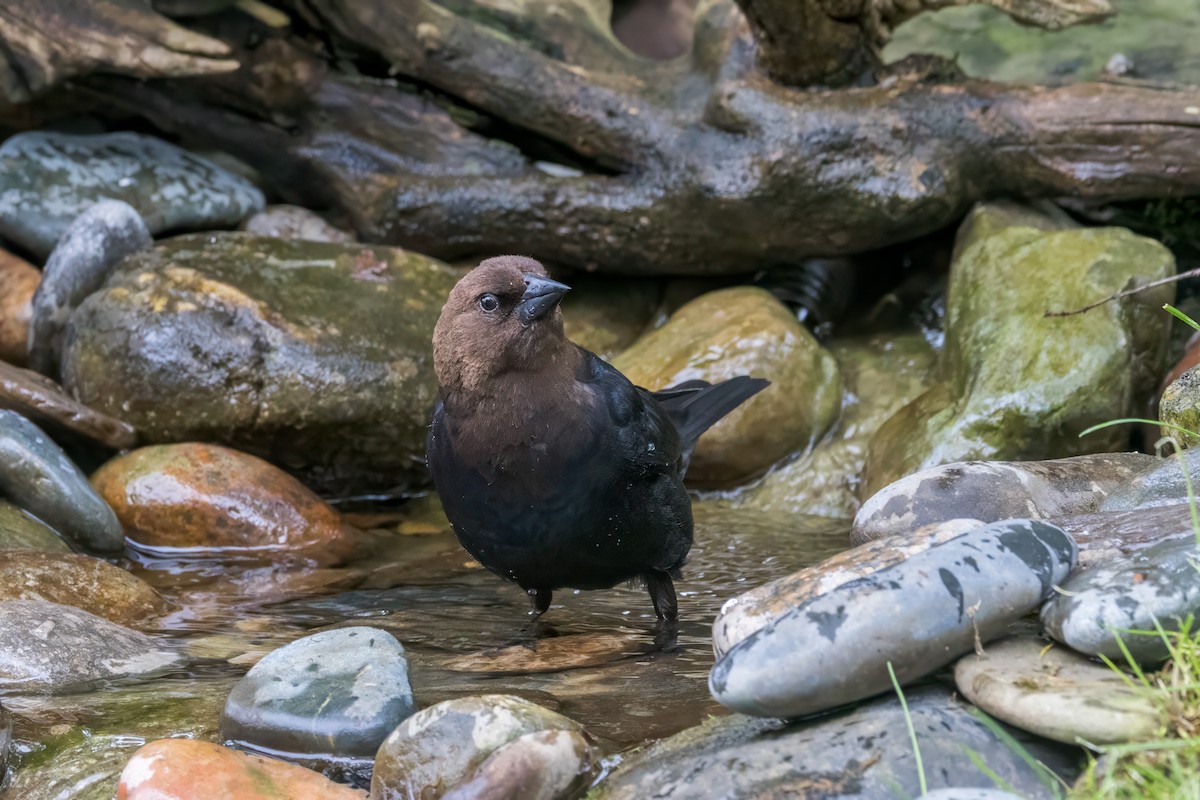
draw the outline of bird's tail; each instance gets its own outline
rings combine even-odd
[[[718,421],[751,397],[770,384],[768,380],[744,376],[738,376],[714,385],[701,380],[692,380],[652,394],[665,410],[679,432],[685,452],[689,452],[701,435]]]

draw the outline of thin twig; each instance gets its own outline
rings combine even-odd
[[[1069,311],[1044,311],[1044,317],[1065,317],[1084,313],[1112,301],[1120,299],[1166,284],[1193,277],[1200,277],[1200,268],[1179,273],[1170,277],[1153,281],[1112,295],[1106,298],[1078,309]]]

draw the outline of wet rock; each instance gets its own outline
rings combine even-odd
[[[1173,436],[1185,447],[1195,447],[1200,441],[1200,435],[1193,435],[1183,431],[1200,432],[1200,368],[1194,367],[1186,371],[1167,386],[1162,393],[1159,405],[1159,419],[1165,424],[1162,429],[1162,436]]]
[[[662,283],[656,280],[624,277],[616,278],[575,274],[564,279],[574,289],[564,299],[562,304],[565,333],[571,340],[608,361],[634,344],[652,320],[663,293]]]
[[[58,693],[81,689],[98,682],[141,675],[164,669],[177,662],[177,656],[146,636],[79,609],[50,602],[25,600],[0,601],[0,692],[45,692]]]
[[[123,200],[139,212],[152,234],[172,230],[216,228],[233,225],[264,204],[262,193],[250,183],[225,171],[205,159],[155,138],[127,132],[92,135],[77,135],[47,131],[35,131],[15,135],[0,145],[0,234],[43,258],[48,255],[71,222],[99,199]]]
[[[371,759],[385,738],[415,709],[404,648],[389,632],[362,626],[326,631],[302,638],[273,652],[257,663],[235,687],[225,706],[221,724],[222,739],[250,749],[336,763],[345,758]]]
[[[354,241],[354,236],[333,226],[318,214],[305,208],[292,205],[271,205],[248,218],[241,224],[241,230],[256,236],[324,242],[346,243]]]
[[[1019,517],[1053,520],[1065,515],[1086,513],[1096,510],[1110,494],[1124,486],[1135,476],[1158,463],[1154,456],[1132,452],[1089,455],[1038,462],[960,462],[930,468],[898,480],[878,492],[865,502],[855,518],[851,541],[860,543],[884,536],[904,533],[948,519],[968,517],[990,522]]]
[[[121,774],[117,792],[117,800],[197,800],[197,787],[203,786],[202,797],[237,798],[241,800],[364,800],[366,793],[333,782],[317,772],[278,760],[244,754],[216,744],[182,739],[164,739],[147,744],[135,753]]]
[[[1186,475],[1191,477],[1194,489],[1200,488],[1200,450],[1188,449],[1183,454],[1152,461],[1148,467],[1116,489],[1098,507],[1098,511],[1131,511],[1187,503],[1188,495]]]
[[[148,441],[214,441],[268,457],[324,489],[393,489],[408,482],[425,482],[424,439],[437,388],[432,366],[431,332],[456,274],[441,263],[394,248],[295,241],[234,234],[176,237],[124,261],[103,289],[89,297],[70,319],[63,363],[64,384],[86,404],[131,422]]]
[[[0,500],[0,550],[26,550],[50,552],[70,552],[70,547],[55,531],[13,504]]]
[[[0,775],[4,775],[6,769],[12,730],[11,718],[9,714],[1,704],[0,706]]]
[[[1174,290],[1164,285],[1071,317],[1045,317],[1045,310],[1074,310],[1136,284],[1174,275],[1174,257],[1159,243],[1118,228],[1054,230],[1063,224],[1031,211],[982,203],[974,208],[959,231],[950,277],[945,346],[941,367],[945,379],[889,419],[872,438],[861,497],[869,497],[894,480],[932,466],[968,460],[1037,460],[1119,449],[1127,432],[1114,428],[1079,438],[1079,432],[1094,424],[1139,413],[1162,372],[1169,319],[1160,308],[1172,300]]]
[[[740,642],[788,613],[825,593],[863,578],[867,578],[983,526],[982,520],[958,519],[927,526],[907,535],[890,537],[849,549],[806,568],[764,584],[725,601],[715,619],[712,628],[714,654],[719,658]]]
[[[0,360],[23,367],[27,362],[29,324],[32,317],[32,299],[41,279],[41,273],[33,266],[4,250],[0,250]]]
[[[759,484],[740,493],[737,502],[770,513],[807,514],[840,518],[852,517],[859,505],[857,493],[867,454],[867,444],[874,433],[888,418],[928,388],[930,371],[934,357],[933,351],[920,334],[909,334],[830,343],[829,350],[838,362],[845,388],[841,414],[830,434],[796,459],[771,471]]]
[[[38,552],[31,550],[8,551],[0,550],[0,600],[39,600],[77,607],[127,627],[144,627],[169,610],[169,606],[159,594],[147,584],[133,575],[102,560],[79,554]]]
[[[1126,677],[1103,665],[1088,660],[1065,648],[1049,646],[1039,638],[1010,638],[988,645],[982,654],[971,654],[958,661],[954,669],[955,682],[964,697],[994,717],[1019,728],[1044,737],[1072,744],[1080,740],[1099,745],[1129,742],[1153,738],[1165,722],[1152,696],[1131,688]]]
[[[649,652],[654,648],[653,640],[641,635],[630,634],[574,634],[538,639],[530,643],[496,648],[451,659],[444,666],[452,671],[516,675],[550,673],[598,665]]]
[[[785,306],[764,290],[753,287],[739,287],[707,293],[678,309],[664,326],[647,334],[612,362],[636,384],[654,390],[697,378],[714,382],[740,375],[768,378],[773,384],[717,423],[696,446],[688,472],[689,483],[705,487],[729,487],[756,477],[784,456],[809,448],[826,433],[837,417],[841,401],[841,382],[836,361],[797,321]]]
[[[120,524],[113,512],[89,485],[86,478],[59,447],[35,425],[15,412],[0,409],[0,492],[9,500],[32,514],[78,544],[102,552],[119,552],[124,548],[124,538]]]
[[[78,216],[63,233],[45,265],[42,280],[33,299],[33,315],[29,331],[29,365],[45,375],[57,376],[65,324],[70,315],[85,298],[101,286],[114,266],[130,254],[149,247],[152,242],[150,233],[138,212],[128,204],[117,200],[101,200]]]
[[[804,797],[873,798],[910,797],[919,794],[918,771],[902,707],[895,697],[887,697],[840,715],[791,724],[774,719],[756,719],[738,715],[714,719],[655,744],[629,757],[588,795],[596,800],[640,800],[651,797],[661,800],[714,800],[733,797]],[[958,787],[992,788],[996,784],[969,758],[968,749],[1023,797],[1040,800],[1058,796],[1036,771],[944,689],[933,687],[908,692],[907,699],[929,788]],[[1035,746],[1036,755],[1053,764],[1056,760]]]
[[[1190,508],[1185,504],[1175,504],[1125,511],[1111,511],[1062,517],[1056,522],[1075,539],[1080,549],[1079,568],[1085,568],[1125,558],[1167,541],[1195,537]]]
[[[920,796],[917,800],[1023,800],[1018,796],[999,789],[975,788],[949,788],[932,791]]]
[[[980,527],[923,550],[875,572],[822,593],[784,613],[731,648],[712,668],[708,683],[715,700],[736,711],[763,716],[797,717],[865,698],[892,688],[887,666],[891,662],[901,683],[920,678],[970,651],[975,645],[1004,635],[1010,623],[1036,609],[1065,578],[1077,559],[1076,545],[1061,529],[1042,521],[1010,520]]]
[[[509,695],[482,695],[445,701],[409,717],[385,741],[377,753],[370,794],[371,800],[398,800],[411,797],[435,796],[470,778],[495,751],[525,735],[545,731],[561,731],[583,735],[583,729],[572,720],[527,701]]]
[[[576,731],[548,730],[523,735],[494,751],[475,771],[471,777],[442,796],[446,800],[563,800],[573,797],[586,786],[593,772],[595,757],[587,740]]]
[[[1167,649],[1159,635],[1128,633],[1132,631],[1154,631],[1156,622],[1168,631],[1177,629],[1181,619],[1200,611],[1200,553],[1195,536],[1166,541],[1122,559],[1115,559],[1075,573],[1062,586],[1062,591],[1043,607],[1041,617],[1047,633],[1057,640],[1086,655],[1103,655],[1123,661],[1124,656],[1117,640],[1122,639],[1132,656],[1142,662],[1153,662],[1167,657]]]
[[[288,559],[308,559],[323,565],[339,563],[355,550],[354,533],[333,508],[291,476],[259,458],[215,445],[193,443],[144,447],[109,461],[94,473],[91,480],[97,491],[112,506],[132,545],[154,552],[172,551],[175,555],[189,554],[274,557]]]
[[[120,420],[92,410],[68,395],[57,383],[33,371],[16,367],[0,361],[0,408],[8,408],[35,422],[76,433],[114,450],[130,448],[136,443],[136,434],[133,428]]]

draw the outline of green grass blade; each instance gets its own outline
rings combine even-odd
[[[1169,313],[1182,321],[1194,329],[1200,332],[1200,325],[1189,316],[1175,307],[1169,304],[1164,304],[1163,308]]]
[[[907,704],[906,699],[896,676],[892,663],[888,660],[887,667],[892,684],[901,704],[912,744],[917,767],[920,790],[923,795],[927,793],[927,784],[920,750],[911,716]]]

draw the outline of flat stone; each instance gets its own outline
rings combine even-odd
[[[960,462],[932,467],[889,484],[863,503],[854,520],[851,540],[857,544],[886,535],[907,533],[917,528],[955,518],[973,518],[988,522],[1015,518],[1050,519],[1095,511],[1113,491],[1118,491],[1134,477],[1157,463],[1156,457],[1141,453],[1107,453],[1036,462]]]
[[[57,376],[66,321],[82,301],[101,286],[113,268],[124,258],[151,245],[151,235],[140,215],[131,205],[118,200],[101,200],[80,214],[63,233],[43,268],[42,280],[33,298],[28,344],[29,366],[48,376]]]
[[[722,800],[729,798],[809,797],[881,799],[919,795],[918,771],[902,707],[893,695],[843,713],[796,724],[736,715],[714,719],[629,755],[588,795],[591,800]],[[965,787],[992,788],[997,784],[970,759],[969,750],[1025,800],[1050,800],[1059,796],[1033,768],[943,688],[929,687],[907,692],[907,702],[929,788]],[[1034,744],[1028,746],[1035,757],[1056,766],[1065,760]]]
[[[179,739],[166,739],[149,743],[135,753],[121,774],[116,795],[121,800],[197,800],[198,796],[246,800],[365,800],[365,793],[333,782],[318,772],[278,760],[249,755],[213,743]]]
[[[124,534],[114,512],[91,487],[83,474],[54,442],[34,424],[15,412],[0,409],[0,492],[9,500],[32,514],[74,542],[99,552],[121,552],[124,547]]]
[[[136,445],[137,437],[133,427],[116,418],[96,411],[81,403],[66,393],[63,388],[52,380],[31,370],[23,369],[0,361],[0,407],[12,410],[39,424],[45,424],[71,431],[114,450],[126,449]]]
[[[574,731],[549,730],[525,734],[494,751],[475,771],[471,777],[442,796],[444,800],[564,800],[574,797],[587,785],[597,763],[593,749],[582,735]]]
[[[10,600],[0,602],[0,692],[40,692],[63,693],[87,688],[99,682],[142,675],[164,669],[178,662],[176,654],[161,647],[149,637],[79,609],[44,601]]]
[[[286,239],[294,239],[323,242],[351,242],[355,240],[353,235],[335,227],[313,211],[295,205],[271,205],[249,217],[241,224],[241,230],[254,235]]]
[[[1200,493],[1200,450],[1188,449],[1179,455],[1157,460],[1110,494],[1096,510],[1103,511],[1131,511],[1187,503],[1188,497],[1185,473],[1192,477],[1194,490]]]
[[[971,654],[959,660],[954,667],[955,684],[966,698],[992,716],[1031,733],[1070,744],[1085,742],[1098,745],[1117,744],[1153,738],[1166,722],[1154,700],[1147,692],[1138,692],[1129,686],[1128,678],[1103,665],[1089,660],[1065,648],[1051,645],[1040,639],[1010,638],[988,645],[982,654]]]
[[[822,593],[787,612],[734,646],[711,668],[709,686],[715,700],[736,711],[762,716],[800,717],[890,690],[889,661],[902,684],[926,675],[986,642],[1005,634],[1010,624],[1037,608],[1066,577],[1078,557],[1076,545],[1061,529],[1043,521],[1009,520],[980,527],[909,556],[888,567]]]
[[[518,675],[551,673],[594,666],[650,652],[654,647],[653,639],[638,634],[572,634],[539,639],[530,643],[496,648],[453,658],[444,664],[444,668],[458,672]]]
[[[263,207],[263,194],[247,181],[229,173],[205,159],[153,137],[124,132],[93,135],[77,135],[37,130],[13,136],[0,145],[0,234],[44,259],[71,223],[92,204],[104,198],[124,201],[139,212],[152,234],[172,230],[218,228],[235,225],[248,214]]]
[[[92,476],[92,484],[116,513],[127,534],[130,544],[144,551],[175,556],[255,556],[287,560],[308,560],[323,566],[342,562],[356,550],[355,533],[330,505],[290,475],[257,457],[216,445],[191,443],[143,447],[103,464]]]
[[[39,552],[32,550],[0,551],[0,600],[40,600],[79,608],[121,625],[137,628],[149,625],[170,610],[170,605],[148,584],[126,571],[99,559],[80,554]]]
[[[6,501],[0,500],[0,550],[28,550],[67,553],[71,552],[70,546],[51,528],[18,507]]]
[[[33,296],[41,279],[41,272],[31,264],[0,248],[0,360],[22,367],[27,363],[28,332],[33,313],[32,306]]]
[[[380,744],[415,709],[404,648],[389,632],[362,626],[331,630],[307,636],[276,650],[258,662],[234,688],[225,706],[221,724],[222,739],[256,750],[311,758],[373,757]]]
[[[479,695],[445,701],[411,716],[397,727],[378,749],[370,794],[371,800],[406,800],[413,797],[433,796],[470,778],[496,750],[524,735],[544,731],[562,731],[583,735],[582,727],[572,720],[527,701],[510,695]]]
[[[714,653],[719,658],[737,644],[791,611],[829,591],[895,566],[907,559],[983,526],[983,522],[972,519],[959,519],[928,526],[906,535],[889,537],[846,550],[814,565],[750,590],[724,602],[714,621],[712,631]]]
[[[1057,640],[1086,655],[1104,655],[1123,662],[1124,656],[1117,640],[1122,639],[1132,656],[1142,662],[1155,662],[1167,657],[1166,645],[1157,634],[1135,634],[1127,631],[1154,631],[1156,622],[1168,631],[1177,629],[1180,620],[1200,611],[1200,552],[1194,535],[1165,541],[1125,558],[1115,559],[1077,572],[1061,585],[1063,590],[1042,607],[1041,618],[1047,633]]]

